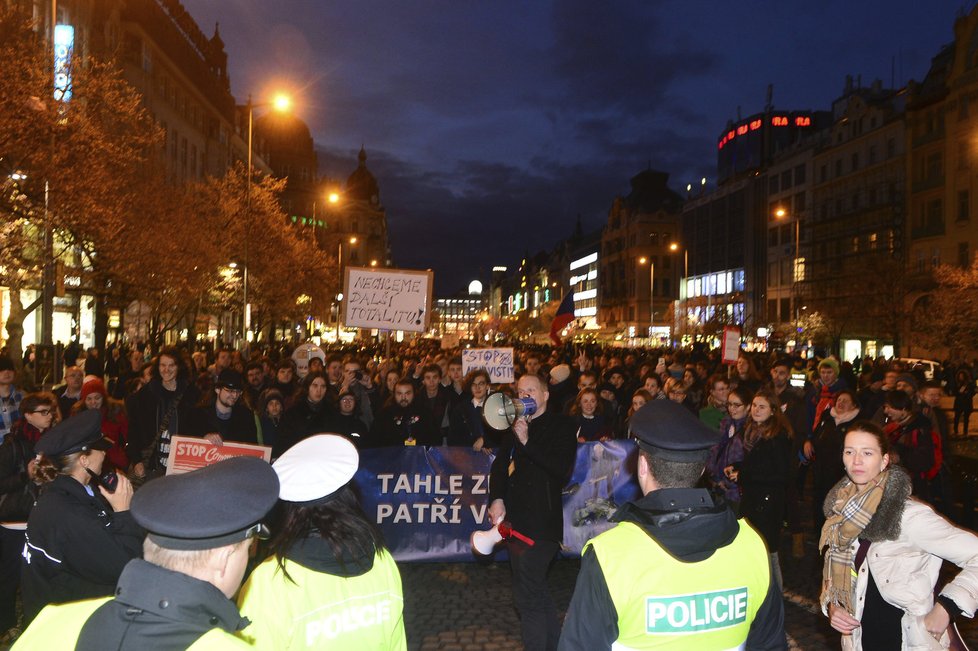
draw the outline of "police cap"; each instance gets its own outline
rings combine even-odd
[[[106,451],[111,448],[113,444],[111,440],[103,436],[101,426],[102,418],[99,410],[85,410],[61,422],[42,435],[34,447],[35,453],[42,454],[52,458],[60,457],[79,452],[84,452],[94,449]]]
[[[279,490],[278,477],[266,461],[255,457],[233,457],[189,473],[168,476],[149,482],[132,496],[131,511],[135,521],[148,531],[148,538],[163,548],[178,550],[204,550],[230,545],[255,535],[263,537],[267,534],[260,522],[276,502]]]
[[[719,433],[711,429],[682,405],[671,400],[652,400],[636,411],[629,422],[630,430],[639,447],[659,458],[670,461],[685,462],[705,461],[710,448],[718,442],[720,437]]]
[[[353,478],[358,468],[359,458],[357,450],[351,441],[342,436],[331,434],[320,434],[303,439],[279,457],[273,465],[281,484],[280,497],[283,501],[293,502],[303,506],[313,506],[327,502],[331,496]]]

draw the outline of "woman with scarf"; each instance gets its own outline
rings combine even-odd
[[[838,393],[835,405],[829,409],[823,411],[821,420],[815,428],[813,435],[814,456],[813,461],[813,512],[814,531],[819,532],[824,521],[822,505],[828,492],[845,474],[844,468],[839,464],[846,432],[856,420],[860,412],[860,407],[853,392],[846,389]]]
[[[772,577],[779,587],[783,586],[778,554],[785,513],[786,492],[789,482],[792,451],[792,433],[790,425],[780,408],[779,398],[769,390],[763,389],[756,394],[751,402],[750,415],[743,433],[745,459],[739,464],[734,464],[726,469],[728,477],[741,487],[741,504],[740,513],[764,538],[770,556]]]
[[[711,451],[706,468],[715,493],[722,494],[735,514],[739,514],[741,497],[739,485],[729,477],[725,469],[741,463],[744,459],[743,430],[746,425],[750,401],[752,397],[745,389],[738,388],[729,391],[726,405],[727,415],[721,422],[720,427],[721,439]]]
[[[842,458],[847,475],[831,490],[824,503],[826,520],[822,530],[819,548],[826,548],[821,605],[833,628],[842,634],[842,649],[948,649],[957,632],[951,625],[957,617],[973,617],[978,603],[978,536],[954,526],[923,503],[911,497],[911,480],[902,468],[891,463],[889,439],[875,423],[859,421],[852,424],[845,437]],[[962,568],[958,575],[940,590],[935,603],[935,588],[944,559]]]

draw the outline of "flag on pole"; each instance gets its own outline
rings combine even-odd
[[[558,347],[561,343],[561,339],[558,333],[574,320],[573,297],[573,293],[568,291],[561,302],[556,313],[551,326],[550,337]]]

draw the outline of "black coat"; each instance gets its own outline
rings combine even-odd
[[[30,622],[45,605],[111,595],[125,564],[141,555],[144,533],[128,511],[114,513],[101,496],[91,497],[80,482],[66,475],[60,475],[44,487],[28,521],[25,552],[27,558],[22,560],[22,585],[25,623]]]
[[[408,440],[413,439],[416,445],[425,446],[437,446],[441,444],[441,435],[433,422],[430,410],[419,405],[417,399],[406,408],[395,403],[384,407],[378,414],[373,423],[367,447],[404,446]]]
[[[130,461],[134,463],[142,462],[151,453],[149,449],[152,445],[166,412],[164,399],[166,394],[160,379],[154,378],[127,401],[129,428],[126,452]],[[169,420],[167,430],[169,435],[189,435],[190,412],[200,400],[201,394],[195,385],[187,380],[178,380],[176,392],[180,399],[173,417]],[[164,437],[160,444],[168,450],[169,444],[168,437]]]
[[[5,437],[0,447],[0,521],[19,522],[26,521],[38,492],[33,482],[27,475],[27,465],[34,455],[33,445],[21,432],[27,424],[24,419],[14,424],[13,430]]]
[[[744,460],[740,465],[738,481],[741,487],[742,495],[740,514],[762,535],[770,553],[778,552],[785,513],[785,498],[791,472],[790,465],[792,458],[792,444],[785,431],[772,438],[759,440],[750,451],[746,452]]]
[[[496,499],[504,500],[507,520],[511,522],[513,528],[535,540],[561,542],[563,537],[563,514],[561,494],[574,468],[577,453],[576,426],[571,417],[548,410],[530,421],[526,446],[521,444],[512,430],[505,432],[490,472],[489,504]],[[511,460],[514,465],[513,472],[509,472]]]
[[[223,440],[251,444],[257,444],[257,428],[254,413],[243,402],[239,402],[233,406],[230,418],[224,422],[217,417],[216,408],[213,404],[197,406],[190,413],[188,431],[189,436],[202,437],[210,433],[218,433]]]
[[[335,410],[328,402],[328,396],[314,406],[304,399],[298,401],[283,413],[272,454],[276,458],[298,442],[314,434],[330,432],[330,427],[336,414]]]

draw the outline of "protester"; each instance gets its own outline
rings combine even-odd
[[[585,388],[579,392],[570,411],[570,416],[575,419],[577,427],[577,439],[578,443],[606,440],[612,438],[614,434],[612,426],[607,420],[604,413],[604,405],[595,389]]]
[[[845,474],[844,468],[839,463],[846,433],[857,420],[861,412],[860,406],[852,392],[844,389],[836,397],[835,405],[827,411],[823,411],[821,420],[815,428],[814,437],[813,491],[812,496],[814,531],[819,533],[824,520],[822,505],[828,492]]]
[[[280,481],[281,524],[270,544],[272,555],[258,566],[243,587],[237,600],[243,614],[255,622],[243,633],[257,648],[292,649],[356,649],[381,651],[406,649],[400,574],[377,526],[362,510],[352,483],[359,461],[357,451],[348,439],[333,435],[315,435],[296,444],[273,464]],[[356,625],[333,626],[331,622],[357,621]],[[368,611],[372,616],[355,616]]]
[[[743,462],[744,452],[743,431],[747,423],[750,401],[752,397],[745,389],[737,388],[729,391],[726,405],[728,414],[721,422],[719,429],[720,436],[718,442],[711,450],[706,465],[707,473],[715,494],[722,494],[733,512],[739,515],[740,511],[741,493],[739,485],[728,474],[727,468],[736,467]]]
[[[281,423],[285,400],[281,393],[276,388],[270,388],[263,391],[258,400],[259,430],[259,437],[261,444],[275,449],[278,438],[278,433]]]
[[[25,623],[29,623],[45,605],[110,595],[123,568],[128,561],[139,556],[143,533],[128,511],[134,490],[125,475],[115,474],[115,490],[108,490],[99,477],[107,448],[113,443],[101,435],[101,414],[91,409],[61,423],[39,438],[33,449],[38,456],[32,474],[34,480],[45,485],[28,519],[22,566],[22,592]]]
[[[474,369],[467,374],[463,382],[463,392],[450,413],[450,426],[449,445],[468,445],[477,451],[487,448],[495,448],[498,444],[498,433],[485,422],[483,415],[484,404],[491,386],[491,378],[484,369]]]
[[[8,356],[0,355],[0,444],[11,429],[14,423],[20,419],[19,405],[24,395],[14,384],[16,372],[13,363]]]
[[[253,444],[258,444],[257,424],[255,416],[242,396],[245,389],[245,380],[241,373],[231,368],[226,368],[220,371],[213,390],[191,411],[188,433],[192,436],[205,438],[216,445],[221,445],[225,441]]]
[[[329,430],[329,426],[336,412],[332,405],[326,399],[329,388],[326,376],[320,372],[309,372],[303,380],[302,388],[293,405],[284,413],[273,450],[273,457],[277,458],[294,444],[313,434]]]
[[[596,651],[622,648],[745,649],[786,649],[781,589],[771,578],[765,546],[760,536],[749,525],[736,519],[721,499],[715,502],[707,490],[696,487],[709,451],[719,436],[686,410],[670,401],[654,401],[637,412],[631,427],[639,447],[637,478],[643,497],[620,508],[611,519],[618,525],[586,543],[580,571],[560,639],[559,649]],[[716,603],[745,603],[736,622],[705,618],[693,620],[705,594],[716,612],[729,608]]]
[[[763,536],[769,552],[773,579],[780,591],[783,584],[779,559],[780,542],[784,519],[786,499],[785,495],[790,475],[789,464],[791,460],[791,428],[778,405],[778,398],[768,391],[762,390],[752,398],[749,418],[743,434],[744,446],[744,459],[740,464],[734,463],[725,470],[728,477],[739,485],[741,490],[740,514]]]
[[[128,468],[129,462],[125,452],[128,439],[129,424],[123,402],[110,398],[102,380],[98,378],[90,378],[83,384],[79,400],[72,408],[72,413],[76,414],[89,409],[98,411],[102,417],[102,434],[113,442],[112,446],[106,453],[106,459],[112,466],[125,472]]]
[[[519,397],[533,399],[538,407],[530,418],[518,418],[510,431],[505,434],[491,469],[488,516],[494,525],[508,518],[514,528],[534,541],[532,547],[516,539],[510,539],[507,545],[512,571],[513,601],[520,616],[523,642],[527,651],[549,650],[556,649],[560,628],[555,605],[547,585],[546,576],[551,562],[559,550],[563,535],[563,513],[561,507],[561,490],[570,477],[576,457],[575,431],[573,421],[561,414],[548,410],[549,394],[547,383],[538,376],[524,375],[517,382]]]
[[[149,651],[159,649],[223,650],[251,648],[241,637],[250,631],[249,620],[240,614],[233,600],[246,571],[254,537],[268,537],[261,520],[275,502],[279,487],[276,474],[264,460],[249,457],[231,458],[194,472],[166,477],[146,485],[132,500],[132,518],[149,532],[142,543],[143,559],[135,559],[125,565],[111,598],[95,599],[45,608],[14,648],[22,650],[68,648],[91,650]]]
[[[902,468],[892,463],[890,440],[879,427],[865,420],[853,424],[846,434],[842,459],[847,475],[831,490],[824,503],[825,522],[818,547],[826,549],[820,603],[833,628],[841,633],[843,649],[946,649],[956,631],[951,625],[960,617],[973,618],[978,604],[978,538],[972,533],[955,527],[924,504],[911,498],[912,481]],[[956,577],[943,587],[935,586],[945,559],[963,568]]]

